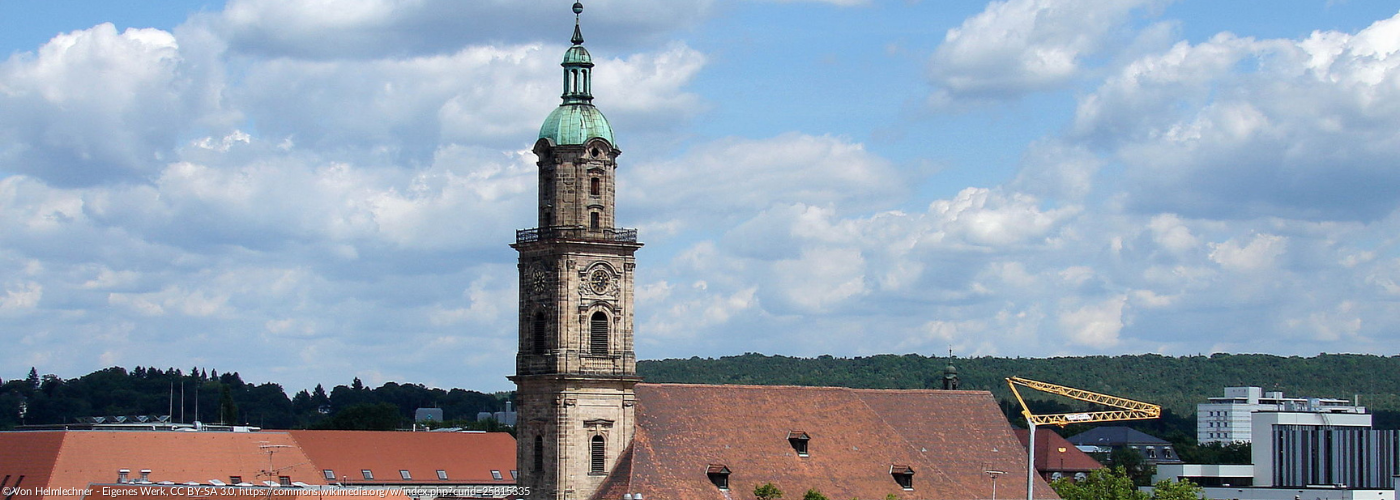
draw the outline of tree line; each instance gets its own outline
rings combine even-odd
[[[391,429],[408,426],[417,408],[441,408],[451,423],[476,426],[487,425],[473,423],[478,412],[501,411],[512,393],[488,394],[472,390],[428,388],[422,385],[389,382],[371,389],[356,378],[348,385],[337,385],[328,392],[319,384],[312,390],[302,390],[290,395],[277,383],[247,384],[237,372],[220,372],[196,367],[187,372],[173,368],[136,367],[130,370],[115,366],[69,380],[50,374],[42,376],[33,368],[26,378],[0,381],[0,429],[10,429],[23,424],[82,424],[88,417],[169,415],[172,422],[185,423],[195,422],[256,426],[268,429],[334,428],[339,429]]]

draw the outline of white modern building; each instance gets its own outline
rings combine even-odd
[[[1393,447],[1377,447],[1373,434],[1387,431],[1372,431],[1372,414],[1309,412],[1257,412],[1253,415],[1252,460],[1255,470],[1255,485],[1263,487],[1281,486],[1336,485],[1360,486],[1364,483],[1383,481],[1388,486],[1392,473],[1368,474],[1371,465],[1376,462],[1377,453]]]
[[[1197,416],[1198,422],[1197,439],[1200,444],[1242,442],[1249,443],[1253,438],[1251,423],[1251,414],[1262,411],[1275,412],[1366,414],[1366,407],[1353,405],[1351,400],[1327,398],[1285,398],[1282,392],[1264,392],[1258,387],[1226,387],[1224,391],[1224,397],[1210,398],[1209,403],[1197,404]]]
[[[1396,474],[1400,472],[1400,431],[1371,429],[1372,415],[1361,413],[1317,411],[1256,411],[1251,414],[1252,465],[1159,464],[1154,481],[1165,479],[1188,479],[1204,487],[1206,498],[1233,500],[1356,500],[1362,499],[1395,500]]]

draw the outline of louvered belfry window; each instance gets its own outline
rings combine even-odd
[[[595,436],[591,439],[590,450],[591,457],[590,468],[590,473],[603,473],[605,465],[605,439],[600,435]]]
[[[607,355],[609,346],[609,321],[607,315],[602,312],[597,312],[592,315],[590,323],[590,353],[597,355]]]
[[[534,461],[533,468],[536,472],[542,470],[544,466],[544,445],[542,436],[536,436],[534,444],[534,455],[533,457]]]
[[[533,347],[534,352],[538,354],[546,353],[548,346],[547,322],[544,313],[536,313],[534,318]]]

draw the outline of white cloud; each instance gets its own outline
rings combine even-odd
[[[1239,241],[1233,239],[1222,243],[1210,243],[1210,259],[1228,270],[1239,271],[1250,271],[1269,270],[1275,267],[1277,259],[1287,251],[1287,239],[1280,236],[1268,234],[1257,234],[1247,243],[1242,245]]]
[[[125,293],[113,293],[109,295],[109,304],[127,307],[143,315],[152,316],[162,316],[172,312],[196,317],[211,316],[229,312],[226,307],[229,297],[224,295],[211,295],[207,290],[186,290],[176,286],[170,286],[158,292],[133,294]]]
[[[1042,210],[1034,197],[1025,194],[984,188],[966,188],[951,200],[937,200],[929,205],[930,220],[936,231],[931,236],[940,243],[958,242],[981,246],[1002,246],[1018,244],[1033,243],[1048,236],[1056,225],[1078,212],[1078,208],[1070,207],[1047,210]]]
[[[933,99],[936,104],[946,105],[963,100],[997,99],[1012,98],[1028,92],[1057,88],[1081,76],[1085,59],[1116,46],[1124,37],[1133,12],[1166,2],[1155,0],[1006,0],[990,2],[983,12],[964,21],[960,27],[949,30],[930,61],[930,75],[937,90]]]
[[[101,24],[92,28],[58,35],[34,53],[19,53],[0,64],[0,140],[8,144],[0,150],[0,169],[32,175],[54,185],[90,185],[105,181],[138,179],[149,173],[160,157],[166,155],[181,131],[196,123],[200,117],[217,109],[205,70],[188,64],[176,39],[171,33],[153,29],[129,29],[119,34],[112,24]]]
[[[35,282],[23,282],[4,287],[4,294],[0,296],[0,311],[13,311],[29,309],[36,309],[43,295],[43,286]]]
[[[834,313],[834,306],[868,291],[864,274],[865,262],[859,250],[847,248],[817,248],[804,249],[800,258],[773,262],[774,284],[788,303],[809,314]]]
[[[867,151],[863,145],[838,137],[786,133],[772,138],[760,140],[729,138],[695,146],[680,158],[635,166],[630,175],[620,179],[620,205],[650,219],[642,222],[684,230],[711,226],[717,222],[729,222],[771,206],[798,203],[821,205],[838,202],[843,206],[857,209],[876,205],[901,194],[900,175],[887,160]]]
[[[1294,318],[1286,320],[1285,324],[1287,328],[1301,331],[1309,337],[1315,340],[1327,341],[1354,340],[1361,330],[1363,325],[1363,320],[1357,310],[1357,305],[1350,301],[1344,301],[1331,310],[1314,311],[1308,314],[1303,318]]]
[[[1192,233],[1189,227],[1184,224],[1181,218],[1174,214],[1160,214],[1152,217],[1147,227],[1152,231],[1154,241],[1159,245],[1170,252],[1177,254],[1182,254],[1196,249],[1199,245],[1199,240]]]
[[[1183,41],[1168,51],[1137,59],[1080,101],[1073,135],[1108,152],[1126,166],[1127,206],[1143,212],[1168,211],[1193,216],[1249,218],[1263,215],[1312,220],[1372,220],[1386,215],[1400,205],[1400,173],[1385,166],[1400,153],[1400,66],[1397,16],[1377,22],[1354,35],[1336,32],[1316,32],[1304,40],[1258,40],[1222,34],[1194,46]]]
[[[1008,186],[1018,191],[1073,202],[1080,202],[1092,191],[1095,176],[1105,162],[1096,156],[1089,148],[1057,141],[1042,140],[1032,144],[1023,156],[1020,170]]]
[[[1088,304],[1078,308],[1062,311],[1059,317],[1059,326],[1070,341],[1087,347],[1099,349],[1116,346],[1119,342],[1119,334],[1124,326],[1123,313],[1126,297],[1121,296],[1106,300],[1096,304]]]

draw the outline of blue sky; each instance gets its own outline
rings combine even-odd
[[[594,102],[609,117],[622,150],[618,217],[648,244],[638,255],[637,352],[642,359],[762,352],[802,356],[895,353],[1024,356],[1142,353],[1395,353],[1400,347],[1400,257],[1395,248],[1400,202],[1400,19],[1392,3],[1359,1],[1225,2],[1182,0],[939,2],[924,0],[596,0],[586,3],[582,29],[597,63]],[[360,379],[508,390],[516,335],[513,230],[534,222],[534,133],[558,100],[558,65],[573,23],[567,1],[442,1],[0,2],[0,342],[0,377],[22,377],[31,367],[69,377],[107,366],[208,367],[297,388]]]

